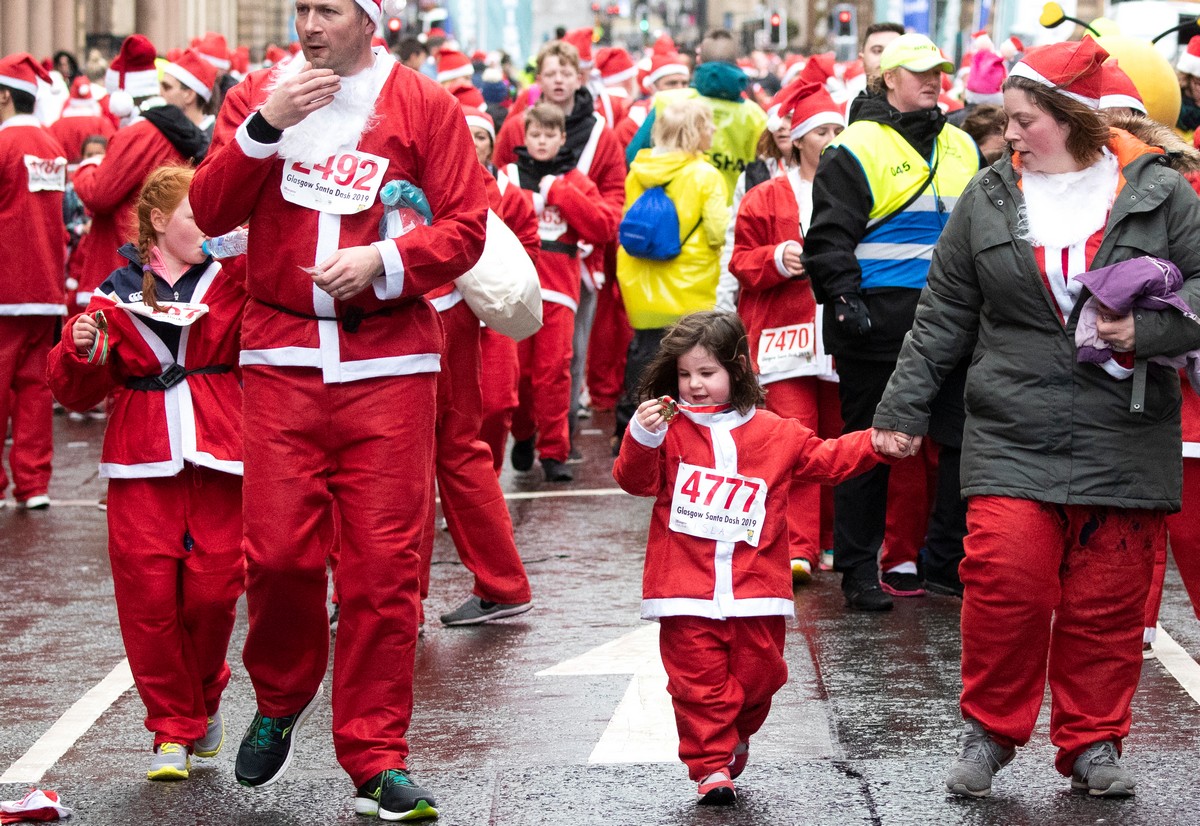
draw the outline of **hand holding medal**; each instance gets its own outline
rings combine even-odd
[[[636,412],[635,417],[640,425],[650,432],[658,432],[665,429],[670,422],[676,417],[678,410],[676,402],[669,396],[663,396],[656,398],[648,399],[640,404]]]

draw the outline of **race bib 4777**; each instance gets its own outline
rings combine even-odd
[[[765,507],[768,490],[764,479],[721,472],[710,468],[680,463],[672,500],[669,527],[676,532],[716,541],[745,542],[757,548],[765,518]]]

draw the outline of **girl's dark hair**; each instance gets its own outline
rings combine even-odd
[[[678,359],[698,345],[710,352],[730,374],[730,404],[743,415],[765,400],[765,395],[751,366],[747,334],[740,318],[734,313],[719,311],[703,311],[687,315],[670,328],[663,338],[656,356],[643,372],[639,387],[639,397],[641,401],[666,395],[677,396],[679,387]]]
[[[1010,76],[1003,84],[1003,90],[1016,89],[1025,92],[1037,107],[1068,128],[1066,148],[1076,162],[1084,164],[1092,163],[1110,139],[1109,127],[1097,111],[1049,87],[1028,78]]]

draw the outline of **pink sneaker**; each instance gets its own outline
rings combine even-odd
[[[743,772],[748,761],[748,752],[749,746],[748,742],[739,742],[735,747],[729,764],[731,779],[737,779]]]
[[[734,785],[727,771],[721,770],[709,775],[698,783],[697,793],[699,805],[711,805],[726,806],[736,804],[736,793]]]

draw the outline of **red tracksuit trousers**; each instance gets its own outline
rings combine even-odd
[[[615,260],[611,269],[606,258],[606,281],[597,294],[597,305],[589,342],[587,362],[587,384],[593,407],[597,409],[612,409],[621,394],[624,383],[625,359],[633,334],[623,305],[615,275]],[[611,244],[606,248],[614,251],[617,245]]]
[[[217,711],[231,672],[225,659],[245,576],[241,525],[242,477],[188,464],[174,477],[110,480],[108,498],[109,549],[121,634],[137,689],[147,711],[145,725],[154,735],[154,747],[167,741],[190,745],[206,733],[207,718]]]
[[[520,441],[537,435],[536,448],[540,458],[566,462],[569,454],[569,415],[571,382],[570,368],[573,350],[574,311],[560,303],[544,302],[543,307],[543,326],[537,333],[518,343],[521,371],[519,392],[520,404],[512,425],[513,438]]]
[[[33,496],[46,494],[51,476],[53,448],[53,398],[46,377],[48,355],[54,343],[54,333],[60,319],[53,316],[0,316],[0,431],[5,430],[11,418],[13,442],[9,452],[8,460],[14,486],[13,496],[19,503]],[[9,480],[0,462],[0,501],[3,497]]]
[[[432,494],[436,374],[425,374],[367,379],[343,384],[326,384],[317,370],[248,366],[243,372],[245,466],[244,509],[249,627],[243,659],[254,686],[259,710],[268,717],[294,714],[315,695],[327,669],[329,644],[326,562],[334,540],[334,519],[338,521],[337,587],[340,617],[334,652],[332,703],[334,746],[339,762],[357,786],[387,768],[406,768],[420,590],[420,543]]]
[[[520,376],[520,367],[517,342],[507,336],[488,328],[481,328],[480,340],[481,362],[482,419],[479,436],[489,447],[495,474],[499,476],[503,468],[507,441],[512,428],[514,414],[519,404],[518,387]]]
[[[1147,600],[1144,624],[1147,629],[1154,629],[1157,624],[1166,572],[1168,543],[1196,616],[1200,620],[1200,459],[1183,458],[1183,485],[1182,508],[1179,513],[1166,515],[1166,535],[1156,549],[1155,567],[1150,595]]]
[[[885,573],[904,563],[917,564],[920,549],[924,544],[935,495],[939,454],[937,444],[926,436],[919,452],[914,456],[890,466],[889,472],[885,535],[880,558],[880,570]]]
[[[1094,742],[1116,740],[1118,750],[1131,725],[1130,705],[1141,673],[1142,616],[1152,573],[1155,540],[1163,524],[1164,512],[1053,504],[991,496],[975,496],[968,502],[968,532],[960,574],[965,590],[961,615],[963,692],[960,701],[963,717],[977,720],[998,743],[1023,746],[1034,731],[1048,677],[1051,693],[1050,741],[1057,747],[1056,768],[1069,776],[1075,758]]]
[[[766,408],[782,417],[797,419],[823,438],[835,438],[843,432],[837,384],[812,377],[798,377],[769,383],[766,387]],[[816,572],[821,550],[833,547],[833,488],[806,482],[792,481],[788,502],[788,527],[790,559],[807,559]]]
[[[786,682],[788,671],[783,655],[787,624],[784,616],[758,616],[720,620],[688,616],[663,617],[660,622],[660,652],[666,673],[680,740],[679,754],[692,780],[698,782],[713,772],[727,768],[737,744],[746,741],[760,729],[768,714],[773,696]]]
[[[482,409],[479,333],[479,320],[464,301],[440,314],[446,342],[437,379],[436,476],[444,516],[461,560],[475,578],[474,594],[487,601],[502,603],[524,603],[531,600],[530,584],[514,541],[512,521],[492,464],[489,448],[479,437]],[[422,598],[427,595],[434,540],[434,506],[431,498],[421,550],[423,566]]]

